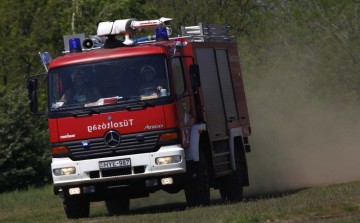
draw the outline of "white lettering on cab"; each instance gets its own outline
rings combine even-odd
[[[87,127],[88,132],[90,133],[97,130],[104,130],[109,129],[120,128],[130,126],[134,125],[133,124],[133,119],[127,119],[129,120],[124,120],[121,122],[113,122],[113,121],[105,123],[104,122],[100,124],[96,124],[88,126]]]
[[[150,129],[154,129],[163,128],[163,125],[155,125],[151,126],[147,125],[144,129],[145,130]]]
[[[190,142],[190,136],[188,135],[190,135],[187,129],[183,130],[182,129],[183,135],[183,140],[182,138],[183,144],[189,144]]]
[[[70,138],[74,138],[75,136],[75,134],[69,135],[67,132],[67,135],[60,136],[60,139]]]

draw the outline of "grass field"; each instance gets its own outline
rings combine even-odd
[[[48,186],[36,189],[32,188],[27,191],[18,191],[0,194],[0,222],[117,222],[194,222],[198,223],[203,222],[209,223],[210,222],[360,222],[360,182],[304,189],[299,191],[280,195],[270,195],[267,197],[245,198],[244,201],[236,204],[224,204],[221,200],[218,191],[212,191],[212,205],[208,207],[201,207],[189,209],[186,205],[183,192],[175,195],[171,195],[164,192],[158,192],[152,195],[148,198],[137,199],[131,200],[130,211],[128,215],[118,216],[108,216],[104,202],[91,203],[90,218],[86,219],[68,220],[65,216],[61,201],[57,196],[53,195],[52,186]]]

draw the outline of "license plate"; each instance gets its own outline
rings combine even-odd
[[[99,164],[99,168],[102,169],[116,168],[121,167],[131,166],[131,160],[129,159],[122,159],[120,160],[104,161],[100,161]]]

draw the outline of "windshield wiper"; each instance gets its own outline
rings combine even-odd
[[[84,108],[84,104],[70,104],[68,105],[66,104],[58,108],[60,109],[63,110],[61,109],[76,108],[82,108],[80,109]]]
[[[135,110],[144,109],[148,107],[155,107],[155,105],[154,104],[147,101],[143,101],[138,98],[134,98],[134,97],[132,98],[125,98],[125,100],[128,99],[127,102],[131,102],[132,100],[137,103],[135,104],[131,104],[126,107],[127,110]]]
[[[97,110],[93,109],[86,109],[84,110],[83,110],[79,112],[73,113],[72,116],[74,117],[78,117],[87,116],[95,114],[99,114],[101,113]]]
[[[137,110],[144,109],[148,107],[155,107],[155,105],[151,103],[147,102],[142,102],[144,103],[141,103],[129,105],[125,108],[128,110]]]

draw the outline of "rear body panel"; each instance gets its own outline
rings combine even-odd
[[[229,135],[229,128],[243,127],[243,136],[248,136],[252,134],[249,130],[250,123],[244,87],[237,50],[237,44],[232,42],[227,43],[219,42],[190,42],[185,49],[186,54],[193,55],[197,64],[199,64],[200,71],[201,87],[200,97],[203,97],[202,105],[204,117],[208,125],[211,140],[219,140],[226,139]]]

